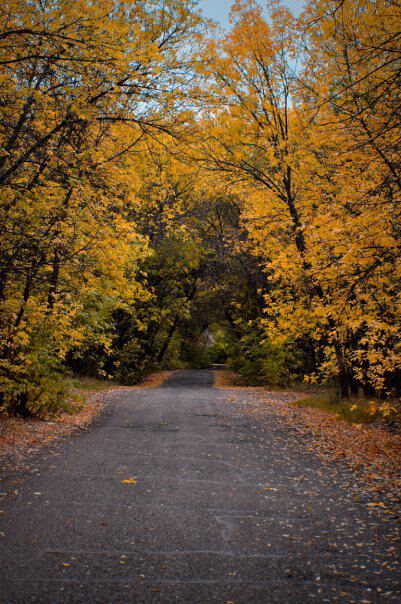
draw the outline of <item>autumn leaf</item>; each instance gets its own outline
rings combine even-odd
[[[124,479],[120,481],[123,484],[136,484],[137,482],[137,480],[135,478],[131,477],[130,478]]]

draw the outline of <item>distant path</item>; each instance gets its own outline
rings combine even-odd
[[[300,439],[271,414],[265,424],[242,413],[248,393],[213,389],[212,371],[180,371],[161,389],[122,390],[112,393],[110,410],[92,428],[47,451],[33,474],[25,476],[22,482],[5,487],[19,492],[3,502],[0,523],[1,556],[0,603],[18,602],[65,603],[136,603],[140,602],[227,603],[370,602],[401,601],[395,520],[368,506],[349,490],[350,477],[342,475],[340,466],[326,466],[309,453]],[[133,476],[137,484],[120,482]]]

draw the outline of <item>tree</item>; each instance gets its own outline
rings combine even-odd
[[[0,139],[4,152],[0,160],[1,229],[2,233],[0,263],[0,301],[2,401],[24,413],[36,412],[46,398],[46,372],[58,372],[67,352],[95,333],[99,336],[106,316],[105,306],[132,304],[145,294],[136,279],[138,261],[145,253],[146,244],[129,218],[138,184],[133,160],[135,147],[140,140],[161,132],[185,128],[187,118],[180,105],[188,90],[190,52],[190,38],[196,34],[200,21],[191,0],[156,2],[134,0],[125,2],[7,2],[1,7],[0,60],[3,67],[2,76]],[[33,385],[40,380],[43,386],[36,392]],[[189,61],[183,61],[185,48]]]
[[[396,60],[398,39],[395,14],[397,10],[392,3],[336,2],[329,3],[310,2],[302,19],[298,24],[289,11],[274,2],[269,3],[270,18],[264,18],[260,5],[250,0],[235,2],[231,15],[232,27],[228,33],[209,40],[206,45],[207,60],[205,68],[212,108],[202,121],[203,164],[206,169],[226,175],[226,183],[244,199],[242,214],[258,255],[262,255],[271,286],[266,295],[265,329],[277,342],[306,341],[319,370],[310,377],[336,378],[339,396],[346,397],[361,384],[382,393],[387,380],[390,384],[399,368],[399,348],[396,323],[396,292],[398,288],[398,196],[397,97],[398,65]]]

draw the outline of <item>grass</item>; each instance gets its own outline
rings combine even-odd
[[[118,384],[114,381],[107,380],[103,380],[91,377],[85,376],[75,376],[68,380],[69,382],[69,386],[71,389],[85,392],[89,391],[98,392],[102,392],[114,387]]]
[[[395,425],[401,426],[401,404],[399,400],[390,402],[373,398],[355,397],[339,402],[333,387],[325,385],[312,385],[304,383],[296,383],[285,387],[269,385],[261,386],[267,389],[285,393],[289,391],[305,396],[290,403],[296,407],[307,407],[321,410],[333,414],[351,424],[357,425],[368,424],[380,419],[396,423]],[[240,388],[248,385],[239,374],[229,370],[216,371],[215,386],[219,388]]]
[[[72,376],[66,378],[66,390],[67,396],[60,406],[59,411],[62,411],[71,415],[79,414],[83,411],[86,405],[88,397],[91,394],[104,392],[116,386],[115,381],[108,381],[86,376]]]
[[[104,380],[86,376],[73,376],[68,379],[67,383],[70,399],[83,400],[88,393],[101,393],[120,386],[122,385],[118,382],[113,380]],[[155,388],[161,386],[165,380],[172,376],[175,371],[159,370],[150,371],[148,374],[143,375],[141,379],[138,383],[131,386],[133,388]]]
[[[327,392],[318,395],[306,397],[292,403],[293,406],[300,407],[309,407],[323,410],[327,412],[332,413],[351,424],[366,424],[382,418],[391,419],[401,419],[401,410],[398,404],[390,404],[380,400],[355,397],[348,400],[339,402],[335,400],[335,396],[334,392]]]

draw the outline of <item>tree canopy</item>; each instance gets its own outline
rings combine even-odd
[[[294,381],[335,382],[340,398],[362,389],[369,395],[386,396],[401,391],[401,262],[400,163],[401,8],[395,0],[308,0],[299,19],[277,1],[236,0],[227,32],[202,17],[195,0],[45,0],[38,2],[6,0],[0,8],[0,406],[12,414],[35,415],[58,408],[63,398],[64,375],[72,370],[132,384],[153,367],[204,366],[214,360],[227,361],[250,382],[286,385]]]

